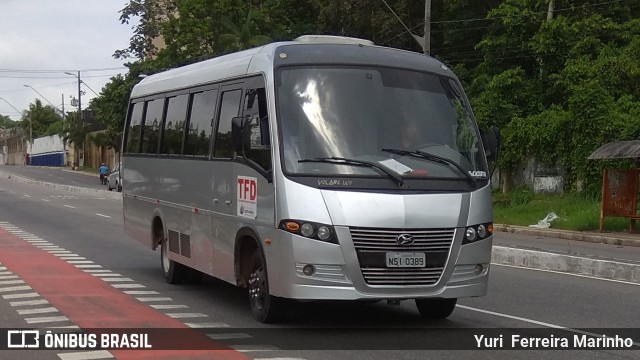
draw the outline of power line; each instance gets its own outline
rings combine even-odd
[[[69,77],[67,76],[14,76],[0,75],[0,78],[21,79],[65,79]],[[111,77],[119,74],[106,74],[104,75],[93,75],[83,76],[83,78],[94,78],[107,77]]]
[[[69,72],[78,71],[77,69],[52,69],[48,70],[38,69],[20,69],[0,68],[0,72],[12,72],[35,73],[52,73]],[[84,72],[92,72],[109,71],[122,70],[129,69],[126,67],[113,67],[109,68],[104,68],[82,69],[78,70]]]

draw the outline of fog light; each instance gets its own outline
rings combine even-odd
[[[476,275],[480,275],[483,272],[484,268],[482,264],[479,264],[475,266],[475,273]]]
[[[467,240],[472,241],[473,241],[476,239],[477,235],[475,229],[471,227],[468,227],[466,231],[466,236]]]
[[[318,235],[317,233],[318,238],[324,241],[324,240],[328,240],[331,236],[331,231],[328,227],[324,226],[320,226],[318,230]]]
[[[312,276],[315,272],[315,267],[312,265],[305,265],[303,268],[303,273],[307,276]]]

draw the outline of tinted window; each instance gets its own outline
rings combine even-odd
[[[130,115],[128,133],[127,138],[127,142],[125,152],[132,153],[139,153],[140,142],[141,128],[143,108],[144,102],[140,102],[133,105]]]
[[[241,90],[234,90],[222,93],[222,103],[220,111],[218,130],[217,129],[215,145],[214,157],[221,158],[232,158],[233,154],[233,145],[231,135],[231,128],[232,118],[238,116],[238,111],[240,107],[241,97]]]
[[[212,121],[214,116],[217,97],[217,90],[212,90],[199,93],[195,93],[191,97],[192,104],[185,147],[185,155],[208,156],[212,130]]]
[[[172,97],[168,99],[167,107],[167,111],[163,127],[161,151],[162,154],[181,154],[183,141],[187,107],[188,101],[188,95],[184,94],[176,97]]]
[[[162,117],[164,106],[164,99],[158,99],[147,102],[147,107],[144,125],[143,135],[142,152],[154,154],[157,153],[160,129],[162,121]]]

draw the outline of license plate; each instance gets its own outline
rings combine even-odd
[[[426,267],[426,258],[424,253],[418,253],[396,252],[386,252],[386,267]]]

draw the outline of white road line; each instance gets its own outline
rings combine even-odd
[[[272,351],[276,351],[281,349],[277,347],[270,345],[231,345],[230,348],[234,349],[234,350],[242,353],[247,352],[255,352]]]
[[[67,259],[67,262],[70,264],[94,264],[94,262],[89,260],[78,260],[78,259],[74,257],[71,259],[77,259],[75,260]]]
[[[105,269],[85,269],[82,271],[89,273],[111,273],[111,270]]]
[[[16,279],[19,277],[16,275],[2,275],[4,276],[0,276],[0,280]]]
[[[6,280],[0,281],[0,285],[8,285],[23,284],[25,283],[24,280],[18,279],[20,280]]]
[[[142,302],[165,301],[173,301],[173,299],[169,297],[137,297],[136,299]]]
[[[252,336],[248,334],[244,333],[222,333],[218,334],[207,334],[208,337],[214,340],[222,340],[241,339],[252,338]]]
[[[4,276],[5,275],[13,275],[13,273],[9,271],[2,271],[1,270],[0,275]]]
[[[74,266],[77,268],[83,269],[88,268],[102,268],[102,266],[101,265],[93,264],[79,264]]]
[[[31,196],[26,194],[25,193],[24,197],[31,198]]]
[[[147,287],[141,284],[113,284],[112,286],[115,288],[123,289],[124,288],[128,289],[137,288],[143,288]]]
[[[55,308],[53,307],[49,307],[47,308],[27,309],[16,310],[21,315],[26,315],[37,314],[48,313],[57,312],[59,311]]]
[[[121,274],[113,273],[92,273],[91,275],[98,277],[118,277],[122,276]]]
[[[72,254],[72,252],[67,250],[49,250],[48,252],[56,256],[67,256],[71,254]]]
[[[183,323],[187,326],[193,328],[226,328],[230,327],[230,325],[223,323]]]
[[[0,292],[9,292],[27,290],[32,290],[32,288],[30,286],[26,285],[24,286],[5,287],[0,287]]]
[[[40,297],[39,293],[31,292],[29,293],[24,293],[14,294],[2,295],[3,299],[7,300],[10,299],[16,299],[29,298]]]
[[[486,310],[480,309],[458,304],[455,306],[464,309],[501,317],[520,321],[551,328],[559,329],[575,333],[582,334],[595,337],[602,337],[604,334],[598,334],[584,331],[563,326],[544,322],[539,321],[522,317],[515,316]],[[633,343],[637,346],[640,346],[640,343]]]
[[[63,205],[68,208],[75,209],[75,207],[74,206],[66,205],[67,204]]]
[[[129,278],[113,277],[105,277],[107,278],[102,278],[103,281],[108,282],[133,282],[134,280]]]
[[[179,309],[183,308],[187,308],[189,307],[185,305],[175,304],[151,304],[150,307],[151,307],[158,310]]]
[[[8,269],[5,267],[0,267],[1,272],[2,271],[6,271]]]
[[[155,291],[144,291],[136,290],[133,290],[129,291],[125,291],[123,292],[129,295],[159,295],[159,292]]]
[[[28,324],[43,323],[53,322],[64,321],[68,321],[69,319],[65,316],[56,316],[52,317],[45,317],[29,318],[25,318],[25,320]]]
[[[273,358],[254,358],[254,360],[306,360],[303,358],[295,358],[279,357],[275,357]]]
[[[48,201],[50,200],[46,199],[42,198],[44,199],[40,199],[45,202],[50,202]]]
[[[71,255],[68,255],[64,256],[60,256],[60,259],[67,260],[86,260],[86,258],[78,256]]]
[[[191,318],[195,318],[208,317],[208,315],[207,314],[199,313],[167,313],[165,314],[175,319]]]
[[[105,350],[99,350],[97,351],[80,352],[68,353],[61,353],[56,355],[62,360],[90,360],[107,359],[111,359],[115,357],[109,352]]]
[[[50,303],[46,300],[42,299],[38,300],[32,300],[20,301],[10,302],[11,307],[22,306],[27,306],[44,305]]]
[[[539,269],[525,267],[510,265],[499,264],[491,263],[492,266],[498,266],[515,268],[534,271],[547,272],[557,274],[573,276],[586,278],[590,279],[606,281],[619,283],[631,285],[640,286],[640,283],[637,283],[620,280],[600,278],[586,275],[576,274],[551,270]]]
[[[97,216],[108,218],[111,218],[111,216],[105,215],[104,214],[96,213]]]

